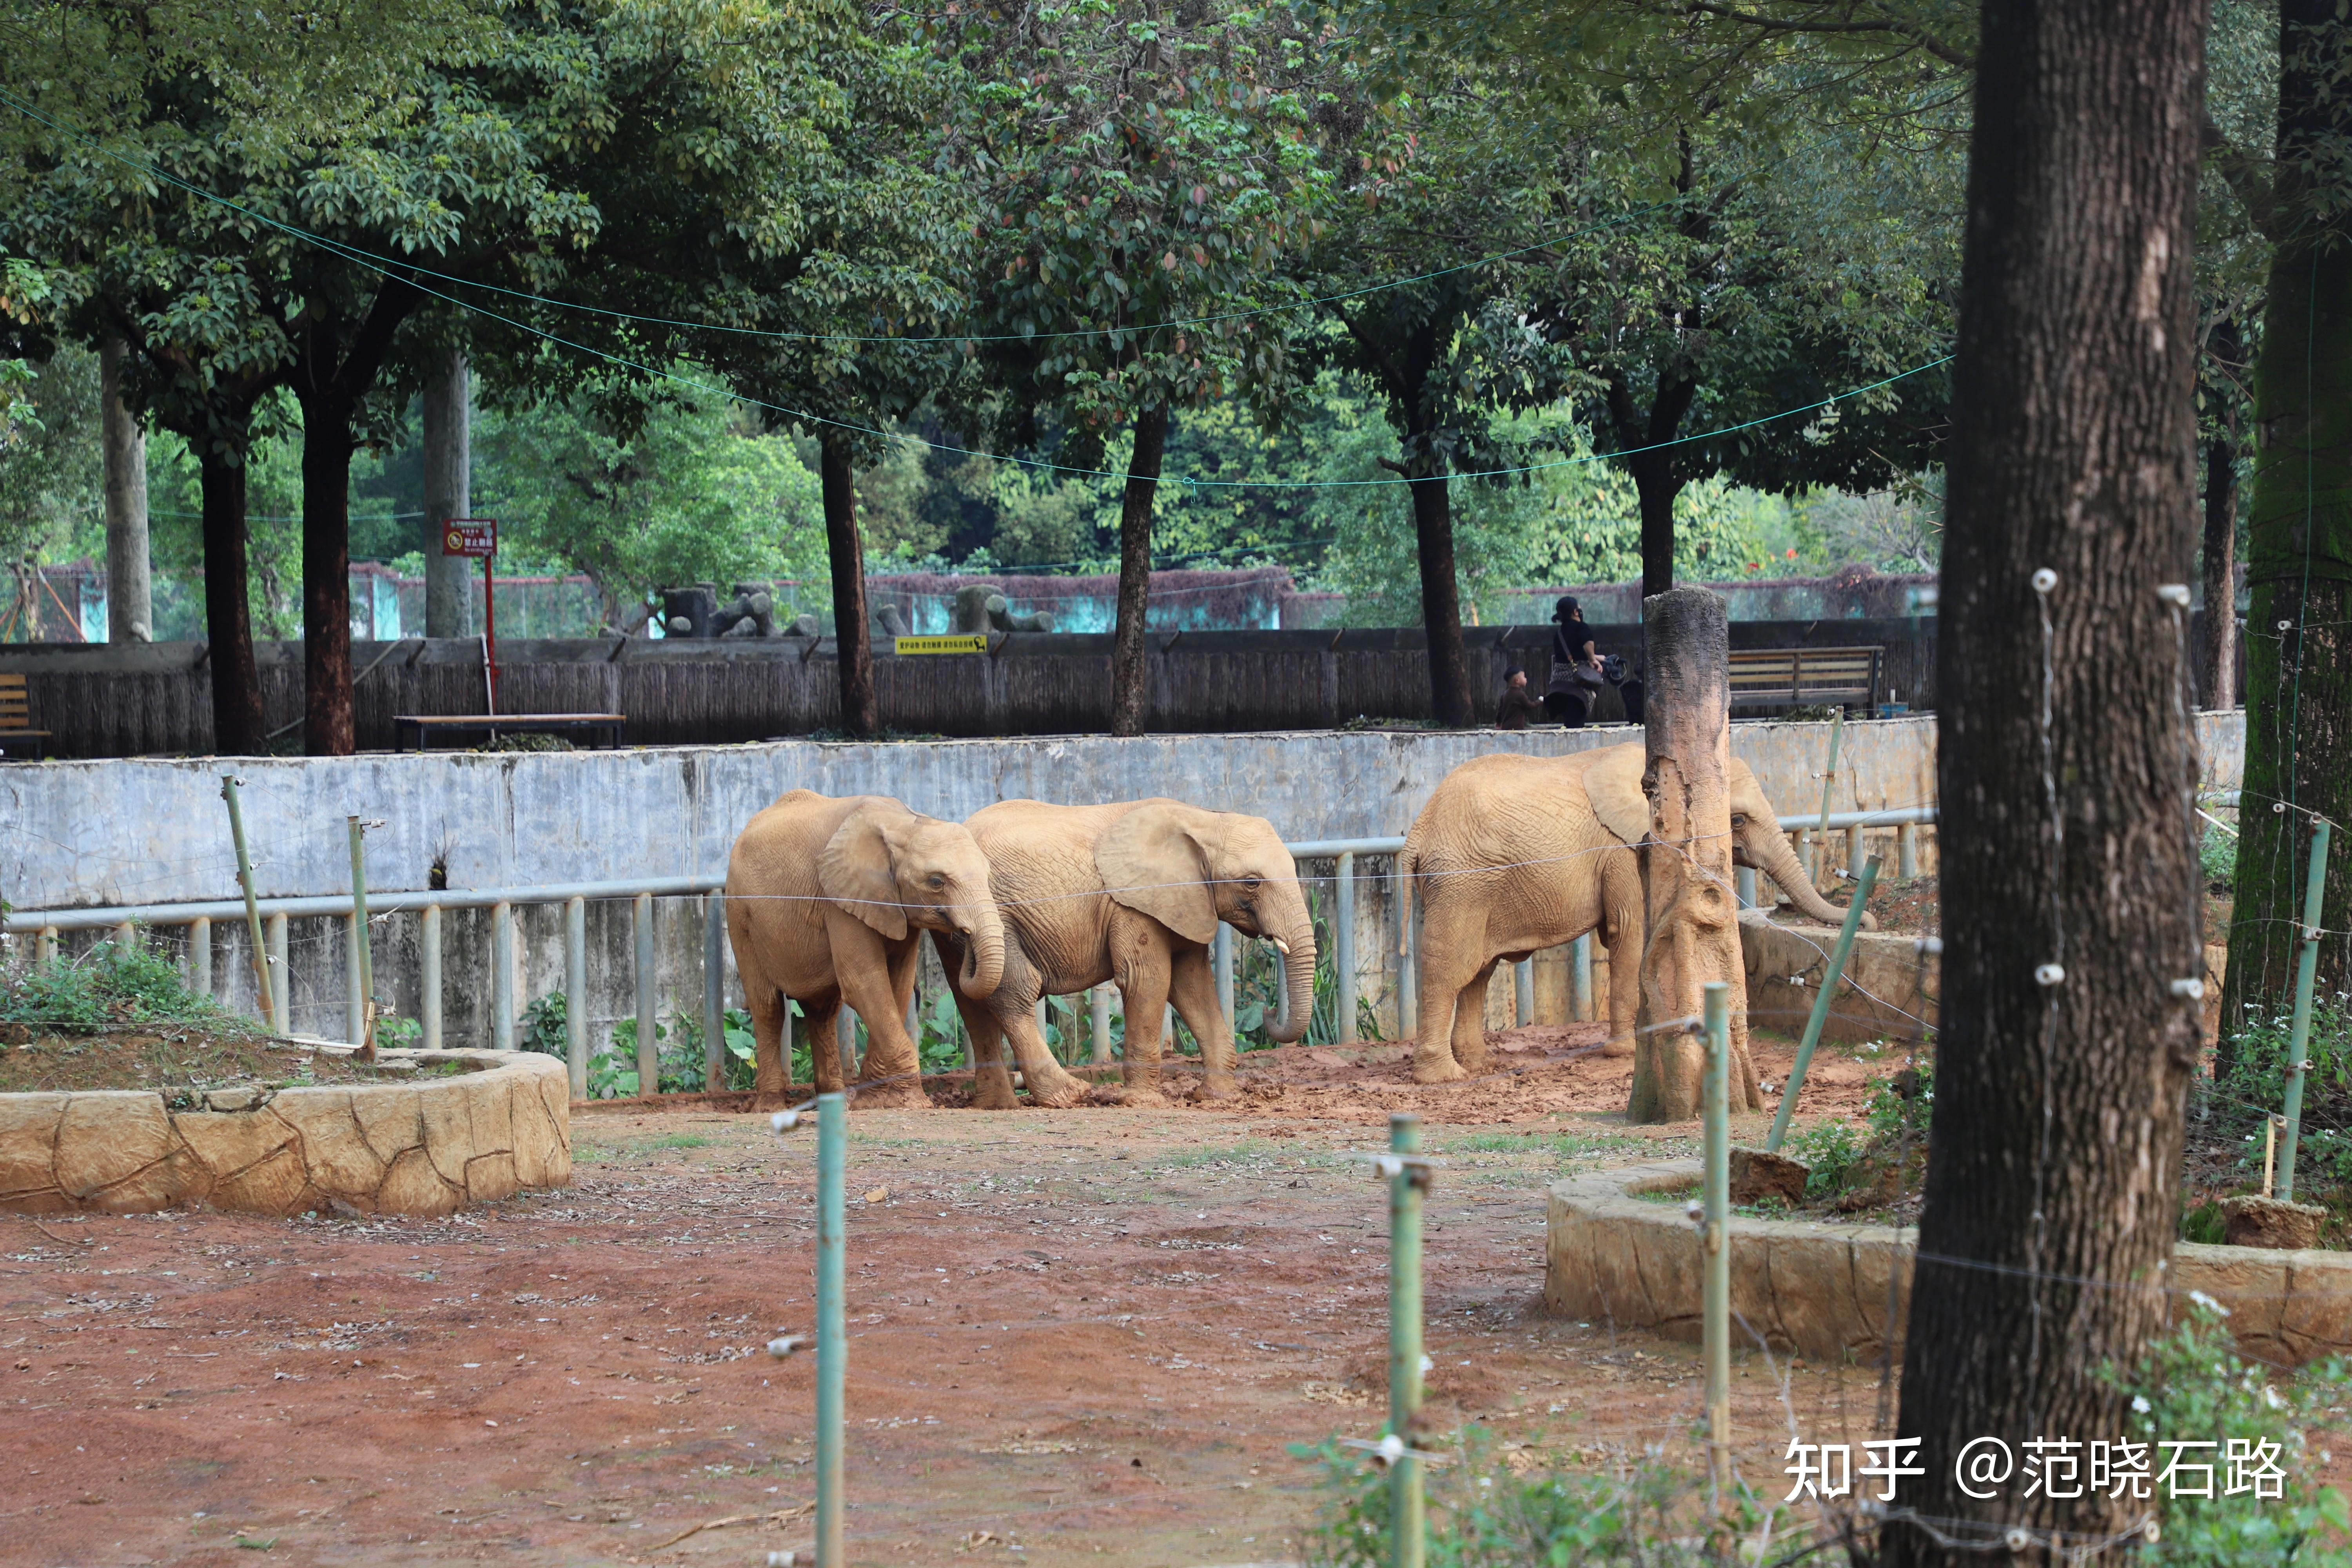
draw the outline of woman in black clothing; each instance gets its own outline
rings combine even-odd
[[[1576,597],[1564,595],[1556,602],[1551,671],[1544,700],[1547,716],[1566,727],[1580,727],[1586,722],[1601,684],[1601,661]]]

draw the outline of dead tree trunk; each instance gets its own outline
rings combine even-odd
[[[2182,624],[2195,540],[2192,258],[2206,8],[2199,0],[1985,0],[1974,115],[1944,554],[1938,750],[1945,982],[1927,1183],[1897,1426],[1926,1473],[1901,1482],[1880,1560],[1890,1564],[1981,1564],[2012,1527],[2030,1532],[2021,1558],[2039,1563],[2137,1526],[2153,1505],[2100,1494],[2057,1500],[2014,1479],[1984,1499],[1963,1490],[1955,1466],[1973,1440],[2124,1434],[2128,1412],[2102,1371],[2136,1366],[2167,1316],[2163,1281],[2175,1232],[2184,1090],[2200,1047],[2200,1004],[2172,987],[2201,972],[2192,798],[2197,776]]]
[[[1730,819],[1727,616],[1724,601],[1710,591],[1686,587],[1651,597],[1644,601],[1644,636],[1649,670],[1643,788],[1650,805],[1650,829],[1639,851],[1645,904],[1634,1061],[1628,1120],[1636,1123],[1687,1121],[1699,1114],[1705,1053],[1701,1037],[1675,1025],[1700,1016],[1705,984],[1720,981],[1732,986],[1732,1110],[1761,1110],[1761,1094],[1748,1050],[1744,972],[1738,928]]]

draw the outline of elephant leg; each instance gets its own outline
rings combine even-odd
[[[1420,1013],[1412,1061],[1412,1079],[1423,1083],[1452,1081],[1466,1076],[1466,1064],[1457,1061],[1453,1047],[1460,998],[1476,973],[1493,961],[1486,952],[1484,910],[1467,907],[1466,889],[1460,889],[1454,898],[1432,900],[1423,915],[1418,975]],[[1481,1034],[1477,1054],[1483,1066],[1484,1044]]]
[[[971,1043],[974,1067],[974,1110],[1013,1110],[1020,1107],[1004,1058],[1003,1032],[989,1009],[958,994],[957,1005]]]
[[[1486,1005],[1490,982],[1499,960],[1490,960],[1455,996],[1451,1033],[1451,1048],[1454,1059],[1466,1074],[1476,1075],[1488,1071],[1489,1062],[1486,1041]]]
[[[845,1089],[845,1076],[836,1028],[843,1001],[837,989],[824,995],[802,998],[803,1021],[811,1047],[813,1084],[816,1094],[841,1093]]]
[[[1161,1094],[1162,1037],[1171,985],[1171,969],[1154,954],[1147,953],[1127,967],[1126,973],[1116,977],[1121,993],[1125,1026],[1122,1103],[1148,1105],[1165,1103]]]
[[[853,1103],[860,1109],[921,1108],[929,1104],[919,1081],[919,1056],[904,1024],[905,996],[899,983],[911,984],[914,939],[891,944],[851,915],[828,910],[826,922],[840,998],[855,1010],[867,1031],[867,1048],[856,1079],[862,1088]]]
[[[1235,1054],[1230,1026],[1220,1006],[1213,965],[1206,948],[1191,948],[1176,952],[1171,964],[1170,995],[1178,1014],[1201,1045],[1203,1071],[1202,1098],[1223,1100],[1238,1097],[1234,1077]]]
[[[1609,955],[1609,1037],[1601,1050],[1606,1058],[1631,1058],[1635,1053],[1641,986],[1642,954],[1645,942],[1643,896],[1637,875],[1630,868],[1622,874],[1604,878],[1604,916],[1601,929]]]
[[[1045,1109],[1063,1109],[1081,1101],[1087,1086],[1063,1069],[1051,1055],[1034,1012],[1035,994],[1034,987],[1021,987],[1027,996],[1025,1003],[1017,995],[1009,997],[1002,982],[991,1001],[994,1020],[1011,1046],[1033,1104]]]
[[[791,1089],[790,1027],[789,1002],[781,993],[762,980],[747,991],[748,1009],[751,1016],[755,1045],[755,1093],[759,1109],[768,1109],[767,1100],[786,1097]]]

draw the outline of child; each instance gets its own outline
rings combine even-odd
[[[1501,698],[1496,723],[1498,730],[1523,731],[1529,729],[1530,721],[1543,715],[1543,706],[1528,689],[1528,678],[1525,668],[1514,666],[1506,671],[1506,686]]]

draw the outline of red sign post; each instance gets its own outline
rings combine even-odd
[[[444,556],[478,557],[483,561],[485,590],[484,653],[487,699],[490,714],[496,714],[495,625],[492,563],[497,548],[498,521],[493,519],[468,518],[448,520],[444,528],[442,546]]]

